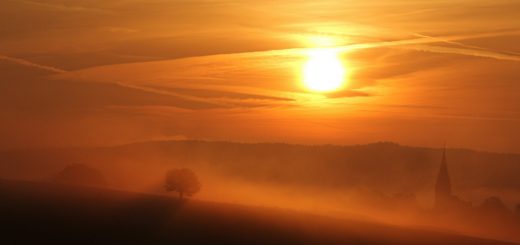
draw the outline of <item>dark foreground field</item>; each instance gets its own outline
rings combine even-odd
[[[455,235],[358,222],[338,220],[283,210],[213,203],[191,200],[182,202],[175,198],[84,187],[63,186],[52,184],[1,180],[0,185],[0,219],[2,223],[0,233],[0,244],[185,244],[374,244],[478,244],[510,244],[501,242]]]

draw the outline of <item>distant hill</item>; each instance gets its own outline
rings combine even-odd
[[[3,244],[189,244],[362,244],[419,244],[423,245],[438,244],[507,245],[508,243],[424,230],[328,218],[302,213],[277,209],[261,208],[190,200],[185,202],[165,196],[151,195],[77,186],[66,186],[46,183],[0,180],[0,216],[3,224],[1,233]]]
[[[0,177],[9,178],[43,178],[71,163],[86,163],[93,164],[110,172],[125,173],[131,176],[134,169],[137,175],[146,175],[146,169],[165,168],[179,165],[202,169],[217,175],[259,183],[276,183],[334,188],[366,187],[389,194],[405,192],[412,193],[431,189],[441,159],[442,149],[436,149],[402,146],[392,143],[377,143],[365,145],[346,146],[320,145],[313,146],[270,143],[249,144],[225,142],[189,141],[159,141],[125,145],[113,147],[88,148],[22,150],[0,152]],[[460,192],[481,189],[494,189],[520,191],[520,155],[491,153],[459,149],[448,149],[447,153],[449,169],[455,190]]]

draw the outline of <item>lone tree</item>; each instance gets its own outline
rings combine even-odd
[[[197,177],[194,172],[189,169],[185,168],[179,169],[174,169],[167,172],[164,188],[168,191],[174,191],[178,192],[181,199],[185,196],[191,196],[199,191],[201,186],[199,181]]]
[[[480,207],[483,210],[489,213],[498,213],[505,214],[510,213],[510,211],[501,199],[495,196],[493,196],[484,200]]]

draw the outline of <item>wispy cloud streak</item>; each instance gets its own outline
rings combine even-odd
[[[44,2],[35,1],[27,0],[7,0],[7,1],[23,3],[23,4],[34,5],[42,7],[52,8],[53,9],[63,11],[85,12],[99,13],[106,14],[112,13],[111,11],[103,9],[97,8],[86,7],[82,6],[74,5],[56,4]]]
[[[65,73],[66,71],[62,69],[50,66],[39,64],[23,59],[12,57],[7,56],[3,55],[0,55],[0,60],[4,60],[15,63],[20,65],[37,68],[43,70],[48,71],[54,73]]]
[[[466,45],[456,42],[464,40],[478,38],[520,34],[520,30],[505,30],[501,31],[461,35],[452,35],[435,37],[418,34],[413,34],[419,37],[415,38],[387,41],[358,43],[332,47],[339,51],[346,52],[355,50],[379,48],[390,47],[409,47],[416,50],[421,44],[423,48],[422,51],[426,51],[442,53],[447,53],[480,57],[491,58],[501,60],[520,61],[520,55],[513,52],[496,51],[475,46]],[[290,48],[286,49],[281,49],[261,51],[227,53],[206,55],[182,57],[175,60],[194,58],[199,57],[228,56],[241,56],[245,57],[252,56],[289,56],[303,53],[309,48]],[[439,43],[454,44],[462,48],[432,48],[428,49],[423,46],[429,44]]]

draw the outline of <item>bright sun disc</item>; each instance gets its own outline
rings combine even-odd
[[[340,89],[344,84],[346,71],[337,51],[333,49],[322,48],[324,49],[315,49],[309,52],[309,59],[305,64],[303,68],[303,81],[306,88],[312,91],[321,92],[329,92]]]

